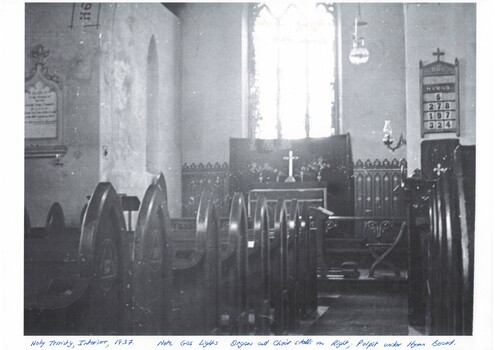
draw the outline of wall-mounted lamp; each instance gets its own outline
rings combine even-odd
[[[384,134],[383,143],[393,152],[402,146],[407,144],[406,139],[404,139],[402,133],[401,134],[398,142],[396,146],[392,146],[394,139],[393,141],[392,134],[392,129],[390,120],[385,120],[385,122],[383,130]]]
[[[353,43],[352,41],[353,47],[349,54],[349,59],[351,63],[357,65],[362,64],[367,62],[369,58],[369,52],[364,45],[364,38],[359,36],[358,28],[367,25],[367,22],[361,20],[361,12],[360,5],[358,2],[358,10],[355,18],[354,25],[354,32],[352,35]]]

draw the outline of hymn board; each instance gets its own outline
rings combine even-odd
[[[455,133],[460,137],[459,98],[459,69],[457,57],[454,65],[440,61],[440,56],[445,54],[438,49],[433,55],[437,56],[437,61],[424,66],[420,60],[420,85],[421,83],[420,105],[422,113],[421,120],[421,137],[428,133]]]

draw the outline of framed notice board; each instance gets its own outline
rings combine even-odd
[[[460,137],[459,93],[459,69],[457,57],[454,64],[447,63],[440,60],[440,56],[445,54],[438,49],[433,55],[437,56],[437,61],[423,66],[422,60],[420,63],[420,90],[421,126],[421,137],[429,133],[454,133]]]

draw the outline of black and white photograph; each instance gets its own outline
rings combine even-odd
[[[387,348],[464,349],[463,344],[476,344],[478,349],[491,349],[488,331],[492,323],[492,246],[487,199],[493,190],[479,176],[492,178],[485,164],[491,162],[489,110],[481,109],[479,100],[490,101],[480,83],[480,62],[490,61],[479,27],[482,2],[328,2],[285,0],[267,2],[63,3],[31,2],[21,5],[23,38],[18,43],[20,73],[12,90],[24,89],[14,113],[4,117],[17,120],[16,129],[19,192],[15,201],[18,241],[9,254],[15,255],[19,304],[15,311],[25,348],[37,349],[46,344],[58,348],[69,345],[62,339],[89,339],[91,345],[143,348],[138,339],[148,339],[154,348],[173,344],[176,348],[299,348],[383,349]],[[2,263],[2,284],[8,285],[9,258]]]

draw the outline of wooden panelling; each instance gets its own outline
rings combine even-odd
[[[394,191],[400,184],[400,169],[402,165],[407,166],[406,161],[394,159],[390,161],[386,159],[382,161],[376,160],[372,163],[369,159],[364,162],[360,159],[354,164],[355,211],[355,216],[404,217],[403,203],[401,191]]]
[[[394,159],[390,161],[386,159],[382,161],[359,160],[355,163],[353,172],[354,186],[354,215],[370,217],[404,217],[404,211],[401,191],[393,191],[400,183],[400,165],[406,166],[406,161]],[[216,192],[217,203],[221,216],[228,216],[231,194],[229,189],[231,177],[230,168],[227,163],[206,164],[201,163],[192,165],[184,164],[182,171],[182,182],[183,186],[182,197],[182,217],[195,217],[197,208],[202,191],[207,183],[214,183]]]
[[[215,190],[215,203],[219,211],[219,216],[229,216],[230,203],[231,197],[229,193],[229,166],[226,162],[221,165],[218,162],[213,165],[209,163],[205,165],[201,163],[197,165],[193,163],[192,165],[184,164],[182,170],[182,217],[194,217],[196,216],[200,198],[205,186],[209,183],[213,183]]]

